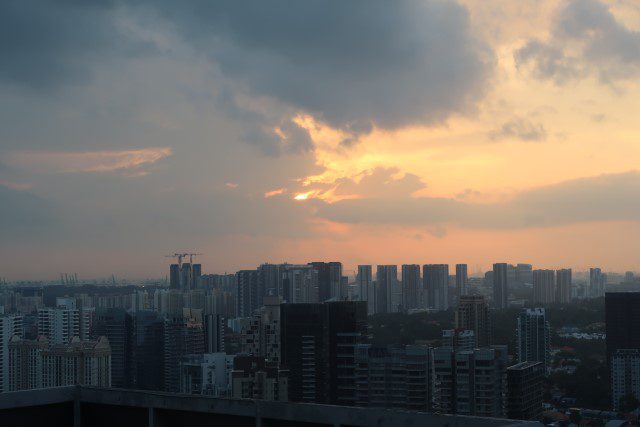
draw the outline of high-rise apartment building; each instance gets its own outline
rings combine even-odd
[[[622,349],[629,350],[640,350],[640,312],[640,292],[607,292],[605,298],[606,347],[608,366],[611,367],[611,358],[615,351]]]
[[[265,296],[283,296],[283,271],[286,267],[286,264],[263,264],[258,267],[260,286],[263,290]]]
[[[376,309],[376,313],[390,313],[397,312],[400,304],[401,296],[400,288],[398,284],[397,269],[397,265],[378,265],[376,273],[376,301],[377,305]]]
[[[541,304],[545,305],[554,303],[556,294],[555,289],[555,278],[553,270],[543,270],[539,269],[533,271],[533,300],[534,304]]]
[[[518,362],[534,361],[541,362],[545,373],[550,367],[550,326],[547,320],[544,308],[536,308],[532,309],[523,309],[517,319],[516,342]]]
[[[237,283],[237,317],[250,317],[256,309],[260,307],[264,295],[263,291],[260,287],[259,273],[258,270],[241,270],[236,273]]]
[[[323,286],[325,291],[331,288],[332,268],[331,264],[317,263],[315,266],[306,264],[298,265],[287,264],[283,271],[283,279],[284,299],[289,303],[312,303],[319,302],[320,296],[319,291]],[[324,277],[325,284],[321,285],[320,277]]]
[[[414,265],[408,265],[404,264],[401,268],[402,305],[405,310],[422,308],[422,284],[420,274],[420,266],[416,264]]]
[[[133,320],[134,324],[133,352],[134,388],[142,390],[162,390],[163,386],[163,351],[164,329],[164,320],[157,312],[148,310],[140,310],[135,313]],[[124,355],[126,359],[126,337],[113,334],[114,339],[118,341],[118,351],[122,352],[121,345],[125,345]],[[129,327],[125,318],[124,328]],[[125,339],[124,344],[121,340]]]
[[[447,310],[449,306],[448,289],[449,273],[448,264],[428,264],[423,266],[423,277],[424,287],[427,297],[427,307],[439,310]]]
[[[205,353],[224,353],[225,349],[225,339],[226,319],[221,314],[206,314],[201,317],[203,318]]]
[[[530,420],[538,420],[542,414],[543,404],[543,383],[544,369],[542,363],[533,361],[529,361],[516,364],[507,368],[507,417],[511,419]]]
[[[456,264],[456,276],[455,280],[456,288],[456,301],[460,302],[459,301],[460,297],[467,295],[468,291],[467,287],[468,285],[468,271],[467,264]]]
[[[355,346],[366,341],[367,322],[366,303],[359,301],[341,301],[313,304],[281,304],[281,366],[290,371],[288,396],[291,401],[325,403],[349,406],[355,404]]]
[[[232,388],[232,397],[236,399],[252,399],[274,401],[288,401],[288,391],[289,387],[288,383],[289,371],[281,368],[276,364],[266,361],[262,358],[248,355],[235,355],[233,370],[231,374]]]
[[[38,335],[46,336],[49,341],[54,344],[59,344],[68,343],[74,337],[80,337],[81,333],[81,322],[80,311],[75,308],[69,308],[60,307],[56,308],[42,308],[38,310]]]
[[[556,271],[556,302],[564,304],[570,303],[572,299],[572,269],[560,269]]]
[[[280,361],[280,331],[281,327],[280,312],[280,307],[281,301],[280,297],[265,297],[264,306],[254,313],[253,317],[242,326],[241,331],[241,347],[240,349],[242,353],[262,358],[270,363],[277,365]]]
[[[497,309],[504,309],[508,307],[508,295],[509,291],[508,284],[508,275],[509,265],[505,263],[497,263],[493,265],[493,306]]]
[[[489,307],[483,296],[475,295],[468,295],[460,298],[458,306],[455,313],[455,329],[470,330],[474,331],[478,347],[485,347],[491,345],[491,321]]]
[[[380,348],[372,347],[368,344],[356,345],[356,398],[355,405],[366,407],[393,408],[420,411],[431,411],[431,348],[426,346],[414,345],[403,347],[392,347]]]
[[[457,351],[468,350],[473,350],[478,347],[477,344],[475,334],[473,330],[458,329],[442,330],[442,347],[450,347]]]
[[[612,405],[615,411],[626,410],[625,399],[632,397],[636,399],[640,399],[640,350],[636,349],[617,349],[612,353],[610,363],[611,393]]]
[[[376,313],[376,294],[372,274],[372,265],[359,265],[356,280],[360,301],[367,301],[368,314],[372,315]]]
[[[433,349],[433,400],[434,410],[443,413],[491,417],[503,417],[505,413],[506,377],[506,367],[508,358],[506,346],[495,346],[490,348],[482,348],[464,351],[456,351],[450,347],[441,347]]]
[[[309,264],[318,272],[318,299],[315,301],[322,302],[330,299],[341,300],[345,299],[347,295],[347,288],[342,286],[342,264],[339,262],[313,262]],[[294,302],[289,300],[288,300],[288,302]]]
[[[122,308],[98,309],[94,330],[94,337],[105,336],[109,341],[111,352],[111,382],[113,387],[122,388],[129,388],[133,386],[134,372],[134,319],[132,315]]]
[[[231,376],[234,364],[234,356],[221,352],[212,353],[185,355],[181,360],[179,365],[180,379],[180,393],[187,394],[204,395],[214,397],[230,397],[231,393]]]
[[[94,341],[82,340],[78,337],[74,337],[70,342],[62,344],[51,344],[43,337],[35,341],[25,340],[15,336],[10,343],[10,370],[11,376],[10,383],[13,391],[23,390],[27,388],[48,388],[75,385],[86,385],[100,387],[111,387],[110,374],[110,346],[106,337],[101,337]]]
[[[605,292],[605,276],[600,268],[590,268],[589,283],[589,296],[593,298],[598,297],[604,296]]]
[[[0,392],[4,392],[9,391],[9,343],[13,336],[23,337],[23,316],[15,314],[0,314]]]
[[[204,353],[204,332],[202,323],[193,318],[180,317],[165,318],[164,325],[163,354],[163,390],[169,392],[176,392],[180,390],[180,369],[179,364],[183,357],[187,355],[195,355]]]

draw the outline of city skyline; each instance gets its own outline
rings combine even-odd
[[[636,2],[595,0],[453,1],[400,2],[389,8],[386,2],[364,3],[278,1],[241,8],[230,2],[181,5],[120,1],[92,5],[46,2],[35,16],[24,1],[3,5],[0,23],[10,34],[0,78],[0,235],[0,272],[8,278],[42,278],[72,270],[85,277],[102,277],[117,273],[130,277],[149,277],[162,268],[162,256],[178,248],[196,248],[205,254],[201,261],[219,271],[234,271],[266,261],[340,259],[346,265],[459,261],[486,269],[494,262],[516,257],[546,268],[569,266],[582,271],[596,264],[609,271],[640,270],[636,254],[640,251],[638,128],[633,112],[639,109],[640,60],[634,47],[640,42],[640,10]]]

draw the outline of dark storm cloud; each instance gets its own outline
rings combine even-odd
[[[61,84],[73,84],[90,80],[94,63],[113,53],[116,49],[124,48],[125,41],[116,27],[113,15],[115,1],[35,0],[7,0],[0,2],[0,46],[1,56],[0,77],[6,81],[37,89],[49,89]]]
[[[593,221],[640,221],[640,200],[633,196],[640,193],[640,172],[629,172],[568,181],[555,185],[524,191],[508,201],[500,203],[470,203],[463,200],[429,197],[410,197],[417,190],[415,185],[408,186],[401,192],[401,186],[390,184],[388,193],[380,187],[375,194],[368,193],[366,187],[361,189],[362,198],[338,201],[332,204],[317,202],[318,215],[333,221],[349,223],[431,226],[438,224],[449,224],[468,228],[491,229],[514,229],[558,226]],[[394,171],[386,172],[382,170],[378,174],[386,174],[391,184]],[[358,184],[351,182],[351,192],[356,191]]]
[[[381,127],[392,128],[409,124],[441,122],[454,112],[468,112],[483,94],[493,63],[491,50],[471,33],[467,11],[456,3],[437,0],[389,2],[378,0],[336,2],[321,0],[305,1],[281,0],[268,2],[260,1],[208,1],[198,0],[187,3],[163,2],[161,7],[157,2],[149,3],[162,11],[167,20],[176,25],[185,39],[220,65],[224,73],[247,87],[251,93],[276,99],[285,105],[301,110],[344,130],[356,133],[368,128],[372,122]]]
[[[492,50],[472,33],[467,10],[453,1],[436,0],[412,1],[355,0],[344,2],[324,0],[216,1],[195,0],[184,2],[163,1],[135,2],[120,0],[92,2],[41,0],[9,0],[0,3],[0,48],[3,52],[0,80],[32,88],[49,89],[58,85],[91,81],[96,64],[154,48],[151,41],[142,41],[129,31],[123,30],[123,17],[160,33],[175,34],[198,55],[207,59],[224,74],[219,102],[226,107],[231,119],[243,120],[246,141],[259,146],[266,154],[295,153],[313,148],[308,132],[290,120],[297,112],[307,113],[345,132],[344,146],[353,145],[361,135],[370,132],[373,126],[393,128],[414,124],[431,124],[445,121],[451,114],[471,112],[485,92],[494,63]],[[268,110],[255,110],[237,101],[237,93],[269,99]]]
[[[528,66],[537,78],[553,80],[558,84],[577,78],[593,74],[604,83],[613,83],[617,80],[635,77],[640,71],[640,32],[628,28],[616,19],[607,5],[597,0],[571,0],[559,12],[550,39],[545,42],[538,40],[531,40],[514,54],[518,66]]]

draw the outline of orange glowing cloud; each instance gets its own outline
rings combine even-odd
[[[150,147],[137,150],[65,152],[33,151],[16,151],[8,153],[6,157],[7,163],[17,167],[27,169],[39,173],[101,173],[123,171],[129,176],[143,176],[147,173],[138,169],[155,163],[162,159],[172,155],[172,149],[168,147]]]

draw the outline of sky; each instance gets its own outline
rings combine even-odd
[[[359,264],[469,263],[470,273],[488,269],[493,262],[527,262],[543,268],[599,266],[610,271],[640,270],[640,3],[634,0],[400,0],[298,1],[292,0],[148,1],[7,0],[0,3],[0,276],[9,279],[55,279],[62,272],[77,272],[80,278],[165,276],[170,253],[199,251],[204,273],[230,272],[268,262],[342,261],[348,273]]]

